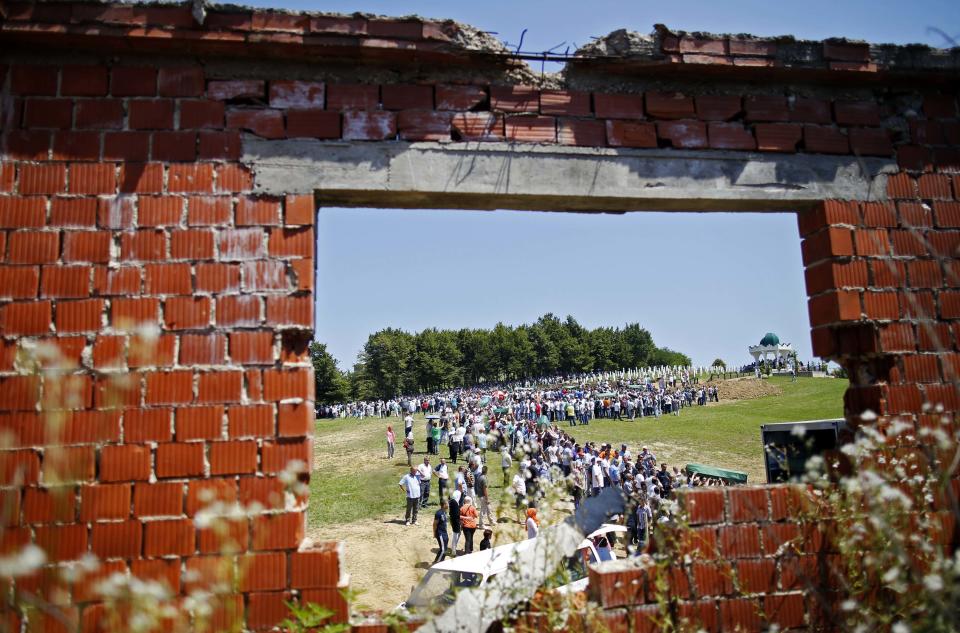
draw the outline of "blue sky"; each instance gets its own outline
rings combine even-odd
[[[588,327],[638,322],[651,331],[656,342],[684,352],[701,364],[718,356],[733,364],[750,361],[745,348],[771,329],[798,349],[802,359],[810,359],[809,325],[796,220],[793,214],[725,214],[647,213],[622,216],[500,212],[323,209],[318,218],[317,338],[327,343],[343,369],[351,366],[368,334],[387,325],[413,330],[429,327],[491,327],[498,321],[515,324],[531,321],[542,313],[571,314]],[[813,40],[839,36],[875,42],[949,44],[930,27],[940,28],[955,38],[960,30],[960,2],[944,0],[884,2],[862,0],[783,2],[765,0],[660,2],[593,0],[589,2],[492,0],[482,2],[331,0],[321,1],[252,1],[257,6],[349,13],[355,12],[452,18],[498,34],[499,38],[515,45],[525,27],[524,51],[580,45],[620,27],[648,33],[656,22],[681,30],[796,36]]]

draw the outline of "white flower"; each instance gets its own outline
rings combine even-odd
[[[899,622],[894,623],[892,627],[892,633],[910,633],[910,629],[908,625],[901,621],[897,621]]]
[[[866,422],[875,421],[878,417],[876,413],[869,409],[867,409],[862,412],[860,416],[861,420]]]
[[[34,544],[28,544],[23,549],[8,556],[0,557],[0,577],[17,577],[27,575],[40,568],[46,561],[46,554],[42,549]]]
[[[856,610],[858,604],[853,600],[848,599],[844,601],[841,605],[841,609],[848,612]]]
[[[923,577],[923,583],[928,590],[932,592],[938,592],[942,590],[944,586],[942,577],[940,575],[931,573]]]

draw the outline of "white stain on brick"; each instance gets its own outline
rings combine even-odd
[[[221,260],[254,259],[264,255],[264,235],[262,229],[227,229],[219,232],[217,241]]]
[[[391,138],[395,133],[393,116],[389,113],[383,112],[348,111],[343,113],[342,122],[342,137],[346,140],[373,140]]]
[[[319,82],[283,81],[271,82],[270,91],[270,107],[291,108],[323,108],[325,99],[325,85]]]

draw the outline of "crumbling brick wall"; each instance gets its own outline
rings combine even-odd
[[[325,602],[345,619],[338,549],[327,544],[298,551],[304,536],[305,498],[289,493],[278,475],[292,461],[312,462],[313,378],[305,350],[313,329],[314,205],[312,195],[262,196],[254,192],[256,165],[240,163],[245,136],[388,143],[498,140],[595,147],[700,149],[895,157],[900,170],[872,202],[826,201],[798,214],[815,354],[843,363],[852,379],[844,404],[852,422],[865,410],[927,423],[924,403],[940,403],[950,415],[957,411],[960,331],[960,127],[956,97],[940,74],[889,55],[879,62],[867,45],[827,42],[806,65],[785,63],[774,41],[693,38],[660,32],[646,72],[669,70],[671,79],[626,80],[621,91],[593,86],[632,58],[570,63],[568,85],[544,85],[501,51],[464,46],[458,25],[234,10],[210,12],[201,26],[186,7],[63,3],[11,3],[0,36],[13,46],[0,67],[3,125],[0,181],[0,427],[7,440],[0,455],[5,513],[2,550],[35,541],[52,553],[50,570],[92,551],[112,570],[165,580],[178,593],[208,581],[225,555],[240,578],[235,592],[223,594],[217,624],[241,618],[249,629],[270,628],[286,615],[283,601],[292,597]],[[700,531],[715,545],[681,582],[683,595],[717,623],[710,630],[761,627],[760,611],[784,627],[804,626],[802,593],[769,558],[771,546],[793,527],[778,500],[785,488],[699,493]],[[49,573],[16,582],[12,589],[58,598],[69,621],[96,631],[103,608],[85,587],[68,587],[66,602]],[[222,554],[222,540],[195,526],[195,513],[209,500],[204,491],[225,502],[260,503],[261,514],[235,522],[229,533],[239,552]],[[619,631],[645,611],[643,592],[617,598],[608,579],[594,576],[594,591]],[[30,372],[15,360],[18,346],[42,341],[60,349],[60,376]],[[716,554],[749,574],[748,598],[709,588]],[[76,391],[56,434],[48,433],[43,405],[66,379]],[[143,324],[160,329],[145,346]],[[115,375],[130,376],[119,389],[111,381]],[[21,618],[4,602],[8,622]]]

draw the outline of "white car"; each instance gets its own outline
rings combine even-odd
[[[531,547],[536,539],[528,539],[520,542],[498,546],[488,550],[475,552],[442,561],[433,565],[412,591],[408,600],[398,606],[399,610],[431,610],[445,607],[453,602],[458,591],[464,588],[482,587],[507,568],[515,553]],[[598,537],[605,536],[609,539],[612,534],[628,532],[625,526],[613,524],[603,524],[599,529],[591,533],[579,544],[577,552],[568,558],[556,578],[565,583],[553,588],[565,593],[583,591],[588,585],[587,564],[616,559],[612,547],[598,549],[593,541]]]

